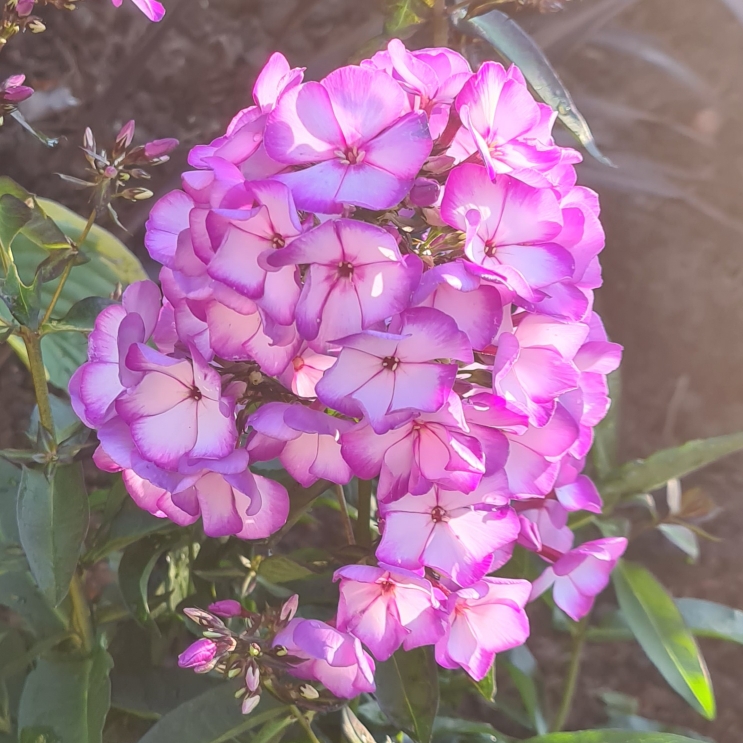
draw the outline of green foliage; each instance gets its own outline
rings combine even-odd
[[[392,724],[403,730],[418,743],[430,743],[432,737],[434,721],[439,705],[438,671],[432,647],[425,647],[406,652],[400,649],[388,660],[377,664],[375,677],[377,686],[376,697],[381,709]]]
[[[495,663],[493,663],[485,677],[481,680],[477,682],[474,682],[475,687],[485,700],[491,702],[494,700],[497,691],[496,678]]]
[[[728,641],[743,644],[743,611],[705,600],[692,598],[681,598],[675,600],[676,605],[680,612],[686,624],[696,636],[709,637]]]
[[[110,704],[110,690],[109,673],[113,662],[105,650],[97,648],[87,657],[80,659],[41,659],[26,681],[20,703],[18,726],[22,735],[41,734],[49,736],[60,743],[101,743],[103,727]]]
[[[541,734],[546,732],[548,728],[541,704],[541,695],[537,683],[538,671],[535,658],[525,645],[509,652],[502,664],[520,695],[530,728]]]
[[[464,10],[453,16],[456,27],[464,34],[482,39],[489,43],[504,59],[517,65],[523,73],[525,78],[539,97],[556,111],[560,120],[594,158],[605,165],[612,164],[598,149],[593,135],[585,119],[576,107],[569,92],[545,55],[536,43],[516,22],[503,12],[496,10],[468,19]]]
[[[715,700],[708,672],[700,651],[678,608],[662,585],[642,566],[621,560],[612,576],[621,611],[634,635],[648,657],[675,691],[681,695],[695,710],[708,719],[715,718]]]
[[[24,468],[19,487],[17,508],[20,539],[30,567],[39,587],[52,606],[58,606],[67,594],[70,582],[75,571],[80,550],[88,525],[88,503],[82,466],[80,462],[54,467],[49,477],[40,471]]]
[[[346,743],[376,743],[374,738],[367,728],[363,724],[349,707],[344,707],[341,714],[341,729]]]
[[[412,33],[416,27],[425,22],[430,13],[433,0],[383,0],[385,15],[384,32],[390,37],[400,37],[404,38]]]
[[[658,732],[634,732],[623,730],[590,730],[585,731],[562,733],[557,733],[530,739],[524,743],[695,743],[694,739],[670,733]]]

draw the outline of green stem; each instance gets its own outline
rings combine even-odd
[[[96,215],[96,211],[97,210],[93,209],[90,214],[87,221],[85,226],[81,234],[75,242],[76,247],[79,249],[85,241],[92,227],[95,222]]]
[[[336,483],[335,487],[336,497],[339,505],[347,541],[349,545],[355,545],[355,539],[352,525],[349,514],[346,500],[342,485]]]
[[[72,269],[72,263],[70,262],[65,267],[56,288],[51,300],[46,310],[40,325],[41,326],[45,325],[49,320],[58,300],[61,295],[63,288]]]
[[[586,615],[579,623],[578,629],[573,638],[573,644],[567,677],[560,706],[551,726],[550,732],[559,732],[563,730],[569,718],[576,689],[580,669],[582,653],[588,627],[589,615]]]
[[[307,735],[311,743],[320,743],[309,722],[302,712],[294,705],[290,705],[289,709],[301,726]]]
[[[367,548],[371,546],[371,528],[370,530],[371,508],[372,482],[367,480],[358,480],[358,512],[355,531],[356,543],[360,546]]]
[[[92,650],[94,646],[95,638],[90,616],[90,609],[84,593],[83,585],[79,575],[75,574],[72,579],[70,586],[70,595],[72,612],[71,617],[71,625],[81,640],[84,650],[88,651]]]
[[[40,423],[49,432],[53,443],[55,430],[46,378],[46,374],[41,351],[41,340],[38,334],[26,327],[21,327],[20,332],[26,348],[31,376],[39,412]]]

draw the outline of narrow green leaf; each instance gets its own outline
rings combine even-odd
[[[562,733],[556,733],[528,739],[522,743],[698,743],[698,740],[670,733],[658,732],[638,732],[623,730],[602,730],[604,729]]]
[[[667,481],[673,478],[680,478],[743,448],[743,432],[727,435],[690,441],[680,446],[659,451],[644,460],[638,460],[625,464],[608,477],[600,486],[601,493],[607,503],[615,503],[619,498],[653,491],[665,485]]]
[[[696,710],[709,720],[715,718],[715,700],[708,671],[700,651],[680,612],[663,586],[643,566],[625,561],[620,561],[612,575],[614,585],[621,611],[641,647],[672,688],[678,693]]]
[[[286,708],[267,694],[263,694],[258,707],[248,716],[242,715],[239,700],[235,699],[234,694],[239,687],[234,683],[220,683],[218,686],[181,705],[158,721],[138,743],[225,743],[232,740],[238,734],[255,728],[281,715]]]
[[[392,724],[405,731],[418,743],[430,743],[432,737],[434,721],[438,710],[439,698],[438,673],[432,647],[424,647],[407,652],[399,650],[388,660],[377,664],[375,677],[377,688],[375,695],[380,707]]]
[[[16,196],[7,193],[0,196],[0,247],[7,252],[14,238],[29,221],[32,215],[32,210],[27,204]]]
[[[48,731],[58,743],[101,743],[103,727],[110,704],[110,690],[109,673],[113,663],[106,650],[98,648],[88,658],[82,659],[39,660],[36,667],[27,678],[20,703],[18,725],[22,736],[24,730]]]
[[[345,743],[376,743],[375,739],[368,730],[349,707],[344,707],[341,714],[341,729]]]
[[[494,699],[497,689],[495,671],[495,663],[493,663],[485,677],[481,680],[477,682],[474,682],[475,687],[484,699],[490,702]]]
[[[14,320],[22,325],[33,329],[37,328],[39,320],[41,303],[40,296],[40,285],[31,279],[31,283],[25,284],[19,276],[17,265],[13,263],[9,267],[4,279],[0,280],[0,297],[7,307]]]
[[[535,42],[516,22],[503,12],[496,10],[468,19],[466,8],[451,15],[453,22],[462,33],[485,40],[506,60],[518,66],[538,97],[555,110],[560,120],[594,158],[605,165],[613,165],[598,149],[593,135],[585,119],[576,107],[570,94],[549,61]]]
[[[161,555],[172,546],[179,537],[178,535],[156,535],[139,541],[126,548],[120,561],[118,573],[120,590],[127,606],[136,620],[143,625],[151,624],[148,590],[149,579],[156,564]]]
[[[53,608],[42,594],[31,575],[24,564],[22,568],[7,572],[0,572],[0,594],[3,604],[19,614],[38,637],[49,637],[57,635],[68,627],[68,619],[62,608]]]
[[[257,573],[266,580],[278,584],[309,577],[314,575],[313,572],[302,565],[283,555],[275,555],[265,559],[261,562]]]
[[[20,536],[18,531],[16,509],[16,500],[22,472],[20,468],[1,458],[0,459],[0,557],[5,548],[11,545],[20,545]]]
[[[24,468],[19,488],[17,510],[20,539],[31,570],[42,592],[53,606],[57,606],[67,594],[70,581],[75,571],[80,550],[88,525],[88,502],[81,462],[55,467],[50,481],[42,472]]]
[[[70,331],[83,332],[87,333],[93,331],[95,320],[102,310],[114,303],[112,299],[101,297],[86,297],[73,305],[62,319],[52,321],[42,328],[42,332],[47,333]]]
[[[55,429],[57,443],[61,443],[74,434],[76,430],[82,427],[82,423],[73,410],[68,401],[54,395],[50,395],[50,403]],[[35,442],[39,434],[39,419],[38,406],[35,406],[31,416],[29,427],[26,434],[31,441]]]
[[[697,536],[692,530],[685,526],[680,524],[660,524],[658,528],[670,542],[687,554],[692,561],[698,560],[700,553],[700,549]]]
[[[263,726],[255,735],[250,738],[250,743],[274,743],[274,741],[279,740],[282,732],[296,723],[296,719],[291,713],[282,718],[269,720]]]
[[[502,660],[503,665],[519,693],[525,710],[532,727],[539,734],[546,733],[548,726],[542,708],[539,689],[537,683],[538,670],[536,660],[529,649],[524,645],[508,652]]]
[[[743,611],[705,600],[693,598],[678,598],[675,602],[685,622],[694,634],[698,636],[709,637],[743,644]]]

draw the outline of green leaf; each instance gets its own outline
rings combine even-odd
[[[658,451],[646,459],[629,462],[621,467],[601,484],[599,489],[606,502],[610,505],[623,497],[650,492],[663,486],[673,478],[680,478],[743,448],[743,432],[717,437],[690,441],[678,447]]]
[[[549,729],[541,707],[540,694],[537,684],[538,670],[536,660],[525,644],[508,652],[502,660],[503,665],[519,693],[525,710],[532,727],[537,733],[544,733]]]
[[[621,560],[612,575],[614,585],[621,611],[639,644],[672,688],[678,693],[696,710],[709,720],[715,718],[715,701],[707,667],[697,645],[680,612],[663,586],[642,566]]]
[[[24,201],[13,195],[7,193],[0,196],[0,246],[3,250],[8,251],[14,238],[20,231],[30,220],[32,216],[32,210]]]
[[[181,705],[158,721],[141,739],[138,743],[226,743],[240,733],[257,727],[281,715],[285,708],[267,694],[262,695],[261,701],[256,709],[248,716],[242,715],[240,702],[233,695],[239,687],[233,683],[220,683],[218,686]]]
[[[13,319],[20,324],[33,329],[37,329],[40,313],[40,285],[33,280],[27,286],[20,278],[16,264],[10,264],[4,279],[0,281],[0,297],[7,307]]]
[[[497,689],[495,671],[495,663],[493,663],[485,677],[481,680],[473,683],[478,691],[485,700],[492,702],[496,694]]]
[[[269,720],[263,726],[255,735],[250,738],[250,743],[274,743],[281,739],[281,733],[298,721],[291,713],[282,718]]]
[[[502,736],[488,723],[445,717],[437,717],[434,726],[434,742],[439,743],[465,743],[500,743],[501,740],[505,741],[505,736]]]
[[[692,530],[685,526],[680,524],[660,524],[658,528],[670,542],[687,554],[692,561],[698,560],[700,553],[700,549],[698,539],[696,535]]]
[[[70,581],[75,571],[81,546],[88,527],[88,503],[82,466],[80,462],[55,467],[50,481],[42,472],[24,468],[19,488],[17,510],[20,539],[31,570],[42,592],[53,606],[57,606],[67,594]]]
[[[696,636],[709,637],[743,644],[743,611],[705,600],[692,598],[678,598],[675,602],[686,624]]]
[[[56,636],[68,626],[68,621],[64,611],[51,606],[40,591],[33,578],[24,565],[23,568],[8,572],[0,572],[0,594],[3,604],[19,614],[27,623],[38,637]]]
[[[103,297],[86,297],[73,305],[62,319],[52,321],[41,330],[46,333],[53,333],[67,331],[74,331],[87,333],[93,330],[96,318],[102,310],[114,303],[111,299]]]
[[[693,739],[679,735],[661,732],[636,732],[624,730],[588,730],[584,731],[561,733],[556,733],[528,739],[522,743],[699,743]]]
[[[291,581],[306,578],[315,575],[312,571],[289,558],[283,555],[274,555],[261,561],[258,571],[259,575],[272,583],[280,584]]]
[[[577,109],[568,91],[549,61],[535,42],[516,22],[503,12],[496,10],[467,19],[467,9],[462,9],[451,16],[456,27],[464,34],[480,38],[491,44],[502,57],[518,66],[538,97],[556,111],[560,120],[594,158],[605,165],[613,165],[598,149],[593,135],[585,119]]]
[[[110,297],[120,285],[125,285],[148,278],[139,261],[118,238],[95,224],[80,249],[90,260],[86,264],[73,268],[65,285],[55,309],[55,317],[64,317],[75,303],[92,296],[101,298]],[[57,332],[46,335],[42,340],[42,349],[50,383],[65,390],[71,375],[87,358],[86,339],[77,332]],[[28,282],[33,278],[37,266],[49,254],[22,230],[13,243],[13,251],[21,278]],[[83,233],[86,220],[57,203],[39,198],[38,203],[43,212],[57,224],[64,234],[74,241]],[[41,291],[41,305],[46,307],[59,281],[43,284]],[[19,352],[19,343],[13,342],[14,351]]]
[[[3,550],[9,545],[20,545],[20,536],[18,530],[16,510],[16,500],[22,472],[20,468],[1,458],[0,459],[0,558]]]
[[[69,402],[51,394],[49,397],[52,416],[54,423],[57,443],[61,443],[74,434],[77,429],[81,428],[83,424],[74,412]],[[38,406],[35,406],[31,416],[27,436],[32,442],[36,441],[39,433],[39,419]]]
[[[23,730],[38,730],[49,731],[61,743],[101,743],[103,726],[110,704],[110,690],[109,673],[113,663],[107,652],[98,647],[88,658],[71,660],[65,659],[53,660],[41,659],[26,681],[20,703],[18,726],[23,736]]]
[[[168,536],[157,535],[138,541],[125,549],[120,562],[118,573],[120,590],[127,606],[136,620],[143,625],[151,624],[153,620],[150,614],[148,591],[149,579],[156,564],[161,555],[172,546],[181,535],[166,535]]]
[[[345,743],[376,743],[375,739],[368,730],[349,707],[344,707],[341,713],[341,729]]]
[[[438,673],[432,647],[422,647],[407,652],[399,650],[388,660],[377,664],[375,677],[377,689],[375,695],[380,707],[392,724],[403,730],[418,743],[430,743],[432,737],[434,721],[438,710],[439,698]]]
[[[402,34],[408,37],[413,31],[414,27],[423,23],[430,14],[431,1],[419,0],[385,0],[385,15],[384,32],[390,37],[398,37]]]

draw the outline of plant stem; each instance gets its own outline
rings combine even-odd
[[[570,715],[580,669],[583,647],[585,643],[590,615],[586,615],[579,623],[578,629],[573,638],[573,644],[567,677],[560,706],[551,726],[550,732],[560,732],[566,724]]]
[[[70,586],[70,595],[72,611],[71,620],[71,625],[81,640],[84,650],[88,651],[92,650],[94,643],[94,634],[90,618],[90,610],[85,596],[82,581],[77,573],[73,576]]]
[[[93,209],[90,214],[87,221],[85,226],[81,234],[75,242],[76,247],[79,249],[85,241],[92,227],[95,222],[96,215],[96,211],[97,210]]]
[[[356,543],[360,546],[369,548],[371,545],[371,528],[370,530],[371,508],[372,482],[367,480],[358,480],[358,511],[355,531]]]
[[[307,735],[311,743],[320,743],[319,739],[315,735],[309,722],[302,712],[294,705],[290,705],[289,709],[297,720]]]
[[[38,334],[26,327],[21,327],[20,333],[26,347],[35,395],[39,411],[40,424],[50,433],[53,442],[55,442],[54,434],[55,430],[46,378],[46,374],[41,351],[41,340]]]
[[[339,505],[347,541],[348,545],[355,545],[355,540],[352,523],[351,522],[342,485],[336,483],[335,488],[334,487]]]
[[[49,320],[58,300],[61,295],[63,288],[72,269],[72,263],[70,262],[65,267],[56,288],[54,293],[46,310],[40,325],[41,326],[45,325]]]

